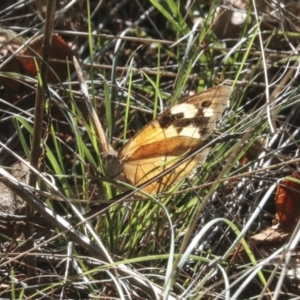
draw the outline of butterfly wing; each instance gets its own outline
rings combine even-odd
[[[178,162],[184,156],[190,152],[200,147],[203,142],[208,136],[214,128],[216,122],[221,116],[226,107],[232,89],[226,85],[209,89],[203,92],[186,98],[169,109],[150,122],[139,132],[131,138],[119,152],[119,159],[122,165],[122,169],[125,177],[132,185],[139,185],[160,174]],[[151,194],[155,194],[164,190],[175,182],[188,175],[198,166],[202,164],[205,160],[208,150],[194,156],[183,163],[170,173],[145,187],[143,190]]]
[[[138,160],[127,162],[123,165],[123,173],[127,181],[129,181],[131,184],[138,185],[142,184],[151,179],[159,175],[166,170],[172,166],[180,160],[180,156],[176,156],[174,157],[162,155],[163,156],[151,158],[143,158]],[[192,171],[204,162],[208,153],[209,149],[205,149],[205,150],[182,163],[169,173],[161,178],[149,184],[142,189],[149,194],[157,194],[165,190],[178,181],[187,176],[191,174]]]

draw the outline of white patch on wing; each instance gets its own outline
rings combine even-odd
[[[165,138],[169,138],[173,137],[178,136],[178,133],[176,128],[172,125],[167,128],[163,130],[163,131]]]
[[[191,137],[196,139],[200,139],[201,138],[201,134],[199,132],[198,128],[192,125],[189,125],[189,126],[182,128],[182,129],[179,134],[181,136],[186,136]]]
[[[194,118],[197,114],[199,109],[192,104],[186,103],[182,103],[177,105],[176,105],[170,109],[171,114],[175,114],[182,113],[184,114],[184,118]]]
[[[203,112],[205,117],[212,117],[214,114],[214,109],[212,108],[205,108]]]

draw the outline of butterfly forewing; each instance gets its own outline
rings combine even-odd
[[[142,130],[132,137],[120,151],[118,156],[122,166],[123,174],[132,185],[140,185],[162,173],[180,160],[190,152],[200,147],[203,142],[214,128],[217,120],[219,120],[226,107],[232,89],[226,85],[209,89],[203,92],[186,98],[170,108],[146,125]],[[163,191],[177,181],[185,177],[205,161],[208,150],[205,150],[182,163],[168,174],[142,189],[151,194],[155,194]]]

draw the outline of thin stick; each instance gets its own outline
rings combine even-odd
[[[47,79],[48,63],[51,47],[53,28],[56,5],[56,1],[48,1],[47,7],[46,18],[43,42],[42,51],[41,76],[41,85],[38,86],[37,91],[35,105],[35,113],[33,137],[31,150],[30,163],[32,167],[38,170],[39,168],[39,160],[41,153],[41,143],[43,123],[45,104],[45,95],[49,96],[47,85]],[[30,281],[29,286],[35,283],[33,279],[36,275],[36,263],[35,256],[26,256],[27,271],[27,275]],[[25,228],[24,232],[26,240],[25,249],[28,250],[34,247],[33,232],[33,225],[29,223]],[[37,180],[37,175],[31,172],[29,176],[29,185],[35,188]],[[33,217],[33,211],[30,204],[26,203],[26,217]]]

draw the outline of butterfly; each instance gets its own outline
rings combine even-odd
[[[104,165],[105,175],[114,179],[125,181],[136,187],[143,185],[142,190],[149,194],[157,194],[162,192],[178,181],[189,175],[198,167],[204,163],[209,150],[209,147],[190,156],[195,150],[200,149],[200,146],[211,133],[215,127],[216,122],[220,119],[227,105],[232,89],[228,86],[220,86],[211,88],[203,92],[185,98],[161,114],[155,119],[149,122],[143,129],[138,132],[117,152],[109,145],[104,131],[95,111],[92,106],[89,97],[87,88],[78,62],[74,56],[73,61],[89,113],[94,123],[102,151]]]
[[[231,91],[231,87],[227,86],[217,86],[209,89],[203,92],[185,98],[159,115],[157,118],[151,121],[142,129],[138,132],[120,149],[118,153],[112,151],[105,165],[106,173],[109,177],[125,181],[134,186],[139,186],[156,177],[177,164],[176,167],[164,176],[157,179],[142,188],[143,191],[150,194],[157,194],[164,191],[178,181],[189,175],[198,167],[204,163],[209,150],[208,148],[190,157],[180,164],[178,162],[200,147],[203,142],[210,134],[215,127],[216,122],[220,119],[223,112],[227,106]]]

